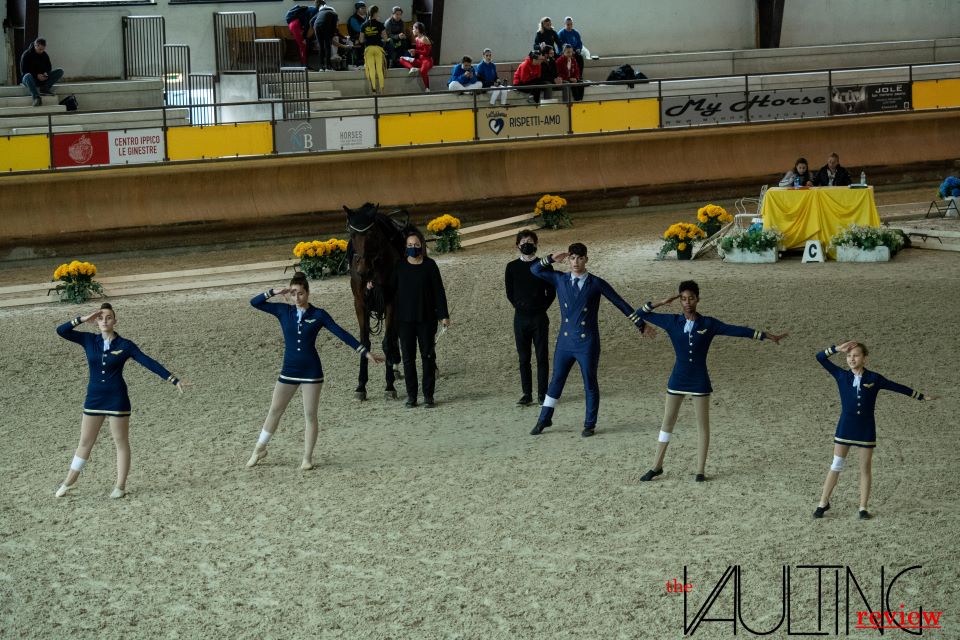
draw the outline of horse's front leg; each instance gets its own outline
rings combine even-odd
[[[399,377],[398,370],[394,368],[399,365],[401,361],[401,357],[398,338],[396,334],[394,323],[394,305],[387,302],[384,318],[385,325],[382,346],[386,360],[385,365],[385,374],[386,380],[385,397],[389,399],[397,399],[398,395],[395,386],[395,380]]]
[[[362,293],[359,299],[355,296],[355,306],[360,332],[360,342],[369,352],[370,347],[369,326],[369,320],[365,306],[362,302]],[[368,358],[363,354],[360,358],[360,367],[358,379],[358,385],[355,391],[355,398],[362,401],[367,400],[366,386],[368,379]]]

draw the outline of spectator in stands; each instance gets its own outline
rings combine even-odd
[[[849,186],[852,181],[848,170],[839,164],[839,156],[835,153],[831,153],[825,165],[817,173],[814,178],[814,184],[817,186]]]
[[[331,60],[334,38],[337,34],[338,16],[334,9],[323,0],[319,0],[320,5],[312,23],[320,57],[319,64],[319,70],[326,70],[331,69]]]
[[[20,62],[20,69],[22,76],[21,83],[26,87],[33,97],[32,106],[37,107],[42,105],[41,95],[53,95],[52,90],[53,85],[61,79],[64,72],[61,68],[53,69],[50,59],[46,51],[46,40],[38,37],[22,54]]]
[[[385,27],[387,32],[386,41],[386,50],[388,61],[390,67],[397,67],[399,58],[407,48],[407,36],[405,32],[405,27],[402,15],[404,10],[398,6],[394,6],[392,10],[392,15],[385,23]]]
[[[566,97],[571,93],[574,100],[579,101],[583,99],[584,89],[581,83],[582,81],[581,71],[574,56],[574,50],[571,44],[564,45],[563,54],[556,62],[558,78],[563,84],[571,84],[574,86],[564,88],[565,99],[569,102],[569,97]]]
[[[378,6],[372,6],[369,11],[368,18],[361,27],[360,40],[364,47],[364,69],[373,93],[382,92],[384,85],[384,76],[386,60],[383,45],[383,39],[385,35],[385,25],[377,19],[379,12]]]
[[[347,70],[347,62],[353,51],[353,42],[348,38],[338,33],[333,34],[330,58],[330,64],[332,69],[342,71]]]
[[[780,187],[796,186],[799,177],[799,186],[813,186],[813,175],[810,173],[807,160],[801,157],[795,163],[794,168],[786,173],[779,183]]]
[[[358,67],[362,64],[362,44],[360,41],[360,36],[362,25],[366,22],[367,10],[365,2],[359,1],[355,3],[355,12],[348,20],[347,25],[348,35],[354,47],[350,59],[352,64]]]
[[[306,37],[314,19],[318,13],[323,0],[315,0],[315,5],[311,7],[296,4],[287,11],[285,18],[292,36],[297,45],[300,62],[304,66],[308,66],[308,46],[306,41]]]
[[[539,103],[543,89],[542,87],[545,83],[541,76],[542,72],[542,58],[539,50],[533,50],[528,55],[520,64],[514,74],[513,85],[519,89],[516,90],[529,94],[528,102]],[[521,88],[523,87],[537,87],[535,88]]]
[[[414,48],[408,50],[409,56],[400,57],[400,64],[409,69],[410,75],[415,75],[418,70],[424,85],[424,91],[429,93],[429,71],[433,67],[432,50],[432,43],[427,35],[425,25],[421,22],[416,22],[412,27],[414,39]]]
[[[508,89],[493,89],[493,87],[499,87],[504,85],[503,81],[499,78],[495,64],[493,61],[493,53],[491,49],[487,48],[483,50],[483,59],[476,67],[477,78],[481,81],[483,87],[490,89],[490,104],[494,105],[499,97],[502,105],[507,105]]]
[[[476,70],[473,66],[471,57],[467,56],[463,56],[462,61],[453,67],[448,85],[449,90],[461,91],[481,88],[484,86],[477,76]]]
[[[564,20],[564,28],[558,32],[558,38],[562,46],[570,45],[573,49],[573,56],[576,61],[581,73],[581,79],[584,68],[584,59],[582,55],[583,44],[579,32],[573,28],[573,21],[572,17],[568,16]]]
[[[561,44],[557,33],[553,30],[551,17],[543,17],[540,22],[538,31],[535,35],[533,46],[534,49],[540,49],[543,44],[550,45],[554,50],[555,55],[559,53]]]
[[[553,47],[546,44],[541,45],[541,57],[542,61],[541,78],[546,85],[559,85],[563,82],[559,75]],[[552,99],[552,91],[546,88],[543,97],[547,99]]]

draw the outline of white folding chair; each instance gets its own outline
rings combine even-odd
[[[763,185],[758,198],[748,197],[743,197],[734,202],[737,212],[734,216],[734,225],[739,228],[744,229],[755,223],[762,223],[762,210],[763,200],[768,189],[768,185]]]

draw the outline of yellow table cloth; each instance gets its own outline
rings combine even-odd
[[[825,250],[831,239],[837,232],[851,224],[874,227],[881,226],[874,199],[873,188],[852,189],[845,187],[815,187],[805,189],[783,188],[769,188],[764,196],[761,215],[764,229],[776,229],[783,234],[782,246],[787,249],[803,248],[807,240],[819,240]]]

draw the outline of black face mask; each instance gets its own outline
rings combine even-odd
[[[537,249],[536,245],[529,243],[525,243],[520,245],[519,250],[524,255],[532,255],[536,253]]]
[[[409,257],[415,258],[419,257],[422,253],[422,247],[406,247],[406,255]]]

